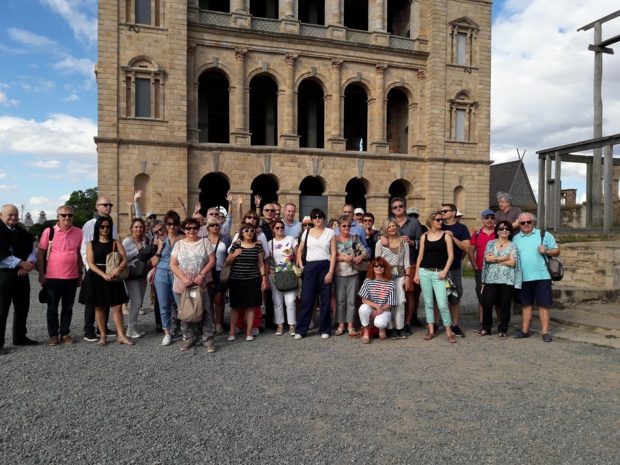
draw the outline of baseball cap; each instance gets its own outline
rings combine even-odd
[[[313,224],[311,219],[310,216],[304,216],[303,221],[302,219],[302,224]]]
[[[150,211],[146,213],[146,217],[147,219],[152,216],[156,216],[157,215],[154,211]]]
[[[409,207],[408,209],[407,207],[406,214],[409,215],[418,215],[419,217],[419,208],[417,207]]]
[[[356,208],[354,211],[354,215],[361,214],[363,215],[365,213],[363,209],[361,208]]]
[[[481,218],[483,218],[488,215],[495,215],[494,211],[493,211],[489,209],[482,211]]]
[[[459,211],[458,206],[457,208],[456,215],[454,216],[461,218],[459,217],[463,217],[465,215]]]
[[[224,215],[226,218],[227,214],[227,210],[222,206],[218,206],[220,207],[217,207],[220,213]]]

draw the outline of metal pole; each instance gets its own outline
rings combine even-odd
[[[539,157],[538,170],[539,174],[538,183],[538,213],[537,215],[539,228],[546,228],[545,217],[545,185],[546,185],[545,181],[546,177],[545,168],[545,160]]]
[[[613,217],[613,146],[609,145],[604,147],[604,201],[603,224],[603,231],[607,233],[611,232]]]
[[[553,218],[553,200],[551,196],[552,185],[551,176],[551,155],[547,153],[545,161],[545,200],[547,204],[546,212],[544,222],[544,228],[546,229],[550,228],[551,224],[551,218]]]
[[[594,115],[593,138],[599,138],[603,135],[602,130],[603,108],[601,92],[603,68],[603,59],[601,51],[595,51],[594,70],[594,83],[593,87],[594,95]],[[601,161],[602,163],[601,149],[593,149],[592,190],[592,221],[594,225],[600,226],[601,220]],[[597,22],[594,27],[594,43],[599,44],[602,40],[602,26],[600,22]]]
[[[556,151],[555,158],[555,183],[554,181],[555,195],[553,201],[555,206],[554,213],[554,226],[553,231],[557,232],[561,225],[561,158],[560,154]]]

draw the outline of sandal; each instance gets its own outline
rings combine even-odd
[[[507,340],[507,336],[506,333],[502,332],[500,332],[499,335],[499,340]]]
[[[385,339],[387,338],[387,334],[385,330],[380,330],[379,333],[379,339]]]
[[[353,336],[357,333],[356,332],[354,328],[349,328],[348,330],[348,334],[349,336]]]
[[[452,334],[448,336],[448,342],[451,343],[457,343],[456,335]]]
[[[487,331],[483,329],[484,330],[481,330],[478,334],[477,332],[478,336],[482,337],[483,336],[487,336],[491,334],[491,332],[489,331]]]
[[[435,336],[435,334],[433,333],[427,332],[427,334],[423,336],[423,339],[427,341],[432,340]]]
[[[340,327],[338,327],[334,334],[337,336],[339,336],[343,334],[344,332],[344,328]]]
[[[370,343],[370,339],[369,335],[364,334],[366,335],[362,336],[362,343],[364,344],[368,344]]]

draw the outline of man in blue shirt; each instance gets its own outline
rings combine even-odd
[[[295,204],[291,203],[287,203],[284,207],[284,215],[283,219],[285,230],[285,235],[293,237],[298,239],[301,235],[301,223],[295,219],[296,212],[297,208]]]
[[[520,214],[518,218],[521,231],[513,237],[513,241],[519,249],[523,279],[523,283],[521,291],[522,311],[522,329],[513,337],[518,338],[526,338],[530,336],[529,327],[531,321],[533,305],[538,305],[540,320],[542,325],[543,341],[552,342],[552,337],[549,333],[550,313],[549,309],[552,304],[552,286],[551,278],[547,269],[545,256],[555,257],[560,255],[560,250],[555,239],[549,232],[545,232],[544,239],[541,235],[541,231],[535,227],[536,218],[533,214],[525,212]]]

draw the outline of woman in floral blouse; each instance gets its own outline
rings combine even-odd
[[[493,321],[492,317],[493,309],[496,305],[500,307],[498,330],[500,340],[506,340],[506,335],[510,319],[511,304],[515,288],[520,290],[522,282],[521,268],[518,249],[512,241],[512,224],[504,219],[495,226],[495,235],[498,239],[489,241],[485,250],[485,260],[482,271],[483,327],[478,336],[490,335]]]
[[[337,306],[336,319],[339,326],[335,333],[337,335],[342,335],[344,331],[345,320],[348,325],[349,334],[354,333],[355,301],[358,289],[359,277],[359,273],[353,266],[368,256],[365,248],[358,236],[350,234],[352,221],[348,216],[343,216],[338,219],[339,225],[339,233],[336,237],[337,253],[335,276],[335,289]]]

